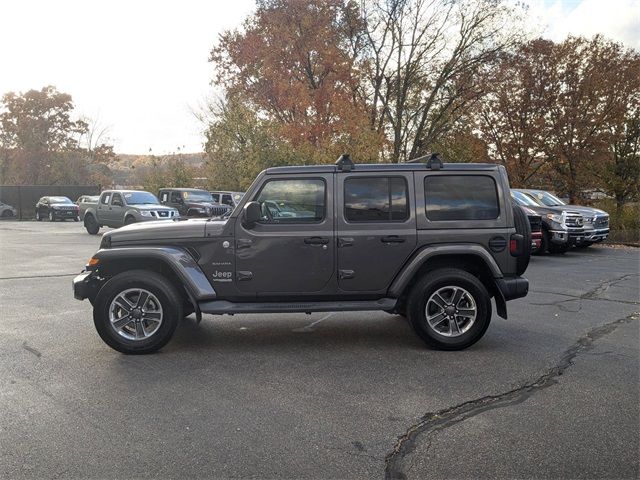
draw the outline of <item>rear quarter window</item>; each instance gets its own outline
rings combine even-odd
[[[433,175],[425,177],[424,183],[425,193],[425,206],[427,218],[432,221],[480,220],[492,220],[497,219],[500,213],[496,183],[492,177],[484,175]]]

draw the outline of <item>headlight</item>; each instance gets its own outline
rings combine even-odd
[[[562,215],[560,214],[556,214],[548,213],[546,216],[547,218],[553,222],[558,223],[562,223]]]
[[[151,211],[139,211],[140,215],[146,217],[151,217],[153,216]]]

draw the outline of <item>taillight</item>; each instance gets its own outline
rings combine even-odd
[[[509,246],[510,250],[510,254],[515,257],[522,255],[524,250],[523,247],[524,240],[524,236],[520,234],[512,234],[510,238]]]

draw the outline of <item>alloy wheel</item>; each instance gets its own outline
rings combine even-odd
[[[125,290],[116,295],[109,307],[109,317],[110,325],[117,334],[129,340],[136,341],[147,339],[156,333],[162,324],[163,318],[163,310],[159,300],[154,294],[147,290],[139,288]]]
[[[427,301],[425,308],[425,313],[428,326],[434,331],[440,335],[447,337],[456,337],[464,334],[472,327],[475,322],[478,311],[476,303],[472,295],[466,290],[458,286],[447,286],[440,288],[431,295]]]

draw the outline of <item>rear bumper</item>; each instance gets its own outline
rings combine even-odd
[[[505,301],[507,301],[523,297],[527,295],[529,287],[529,283],[528,279],[524,277],[515,276],[513,277],[505,277],[496,279],[496,284],[501,293]]]

